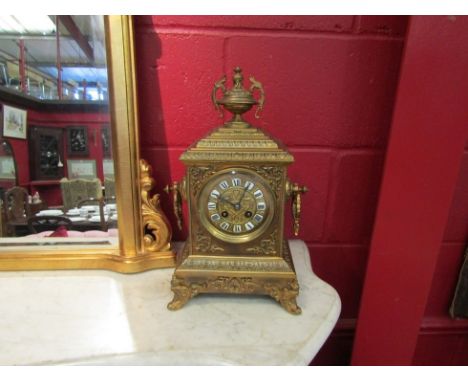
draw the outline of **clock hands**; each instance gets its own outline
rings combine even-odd
[[[239,210],[241,206],[241,202],[243,199],[245,195],[248,188],[248,186],[245,186],[243,190],[243,192],[237,203],[235,205],[236,210]]]
[[[231,202],[231,201],[227,199],[222,196],[221,197],[220,195],[219,200],[229,204],[236,209],[237,209],[236,206],[237,205]]]
[[[245,195],[248,188],[248,186],[247,186],[245,187],[244,187],[242,195],[240,197],[236,203],[232,203],[232,202],[226,199],[221,197],[220,199],[226,202],[232,206],[233,206],[236,211],[239,211],[241,208],[241,202],[243,199]]]
[[[239,199],[236,203],[234,203],[222,196],[219,197],[219,201],[220,200],[231,205],[233,207],[238,211],[239,210],[241,206],[241,202],[243,199],[246,193],[248,186],[244,187],[243,192]]]
[[[242,202],[244,199],[248,190],[249,185],[246,185],[242,190],[236,202],[231,201],[229,197],[229,200],[226,196],[220,195],[219,197],[219,201],[220,201],[227,204],[232,207],[234,211],[231,210],[230,213],[231,213],[233,218],[237,218],[237,217],[240,213],[244,213],[246,211],[242,211]],[[228,196],[233,196],[232,194]],[[249,212],[248,210],[247,213]]]

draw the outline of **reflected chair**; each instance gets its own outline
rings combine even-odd
[[[63,178],[60,183],[62,194],[63,210],[67,211],[73,208],[76,208],[80,202],[86,200],[91,199],[97,200],[102,198],[102,185],[100,180],[96,178],[91,180],[85,179],[71,179]]]
[[[55,231],[58,227],[63,226],[69,231],[72,225],[72,221],[69,218],[61,216],[35,216],[29,218],[27,222],[29,230],[31,234],[47,231]]]
[[[3,215],[5,219],[3,223],[8,236],[15,236],[15,226],[20,225],[24,225],[27,223],[27,219],[31,216],[31,211],[29,201],[29,195],[27,190],[23,187],[15,186],[5,191],[3,198]]]
[[[3,203],[4,204],[2,199],[0,199],[0,237],[3,237],[7,236],[6,228],[5,221],[6,223],[5,212],[3,207]]]
[[[108,202],[115,202],[115,179],[113,178],[106,178],[108,177],[104,178],[104,190],[105,200]]]
[[[94,205],[98,207],[99,211],[100,220],[101,226],[101,230],[106,232],[108,228],[107,223],[105,218],[104,205],[104,200],[101,196],[101,198],[97,199],[92,198],[90,199],[83,200],[78,203],[77,208],[81,208],[82,206],[89,205],[93,206]]]

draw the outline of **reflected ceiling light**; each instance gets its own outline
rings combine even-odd
[[[18,33],[23,34],[27,33],[34,34],[50,34],[55,32],[56,28],[54,23],[48,15],[42,15],[27,14],[21,15],[0,16],[0,33]]]

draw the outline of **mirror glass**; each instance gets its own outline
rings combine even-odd
[[[106,237],[118,238],[114,172],[110,118],[108,103],[108,77],[103,16],[87,16],[17,15],[13,16],[0,16],[0,165],[1,233],[0,245],[11,243],[14,238],[83,237],[87,238]]]

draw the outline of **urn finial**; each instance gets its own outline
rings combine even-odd
[[[258,113],[263,107],[265,97],[263,87],[261,83],[257,81],[252,76],[249,78],[251,85],[248,90],[243,87],[243,78],[242,70],[239,66],[234,69],[233,82],[233,87],[230,89],[226,89],[226,76],[223,76],[220,80],[215,83],[212,93],[212,100],[215,107],[220,113],[221,117],[223,116],[223,110],[220,106],[229,111],[234,115],[231,121],[225,123],[225,127],[242,128],[251,127],[248,123],[243,120],[242,114],[250,110],[255,105],[257,105],[257,109],[255,114],[255,118],[259,118]],[[259,89],[260,95],[258,101],[252,96],[255,89]],[[217,100],[216,96],[218,89],[222,89],[223,97]]]

